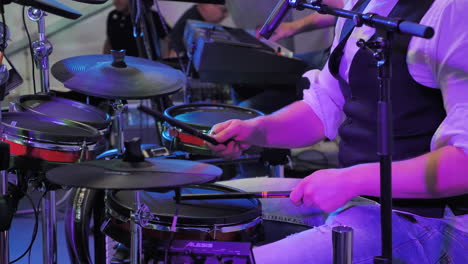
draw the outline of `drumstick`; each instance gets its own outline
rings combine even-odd
[[[198,137],[214,145],[223,144],[227,145],[226,144],[230,141],[228,140],[227,142],[221,143],[217,141],[212,137],[205,134],[198,130],[179,121],[168,117],[159,112],[149,108],[142,105],[139,105],[137,109],[145,113],[154,117],[155,118],[166,122],[173,126],[177,127],[183,130],[187,133],[194,136]]]
[[[248,198],[246,199],[253,198],[289,198],[291,191],[266,191],[264,192],[243,192],[221,193],[217,193],[195,194],[186,194],[180,195],[179,200],[197,200],[220,199],[235,199]]]

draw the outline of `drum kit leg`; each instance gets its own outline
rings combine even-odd
[[[9,234],[8,230],[11,223],[6,223],[2,223],[0,231],[0,263],[9,263]],[[9,148],[5,148],[2,141],[0,150],[8,150],[8,151],[3,151],[0,156],[1,161],[0,164],[3,166],[0,168],[1,172],[1,192],[2,198],[7,197],[8,193],[8,179],[7,172],[8,166],[4,166],[5,162],[4,163],[5,157],[10,157],[9,156],[9,152]],[[5,213],[5,207],[2,211],[2,218],[6,219],[10,212]],[[8,158],[6,164],[8,164],[9,158]],[[6,202],[6,200],[2,200],[2,202]],[[9,208],[6,209],[9,211]]]

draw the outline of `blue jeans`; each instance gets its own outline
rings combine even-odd
[[[380,217],[380,208],[378,204],[364,199],[357,198],[347,206],[329,215],[313,208],[306,209],[301,207],[296,207],[286,199],[261,199],[264,213],[267,219],[305,224],[316,227],[305,231],[291,235],[281,240],[262,246],[254,248],[254,254],[257,264],[268,263],[311,263],[328,264],[332,263],[332,250],[331,231],[334,226],[343,225],[352,227],[354,231],[353,263],[373,263],[373,257],[381,254]],[[442,219],[427,218],[400,212],[393,212],[393,249],[394,263],[448,263],[463,264],[468,263],[468,237],[467,228],[461,231],[460,226],[467,227],[468,216],[462,216],[457,217],[449,216]],[[260,191],[289,190],[298,183],[300,179],[251,178],[221,183],[223,184],[248,191]],[[265,232],[277,232],[278,230],[269,230]]]

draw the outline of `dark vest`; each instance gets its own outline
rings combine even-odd
[[[429,152],[431,139],[446,115],[440,90],[426,87],[416,82],[409,73],[406,61],[407,53],[411,37],[405,35],[395,34],[392,52],[392,67],[391,94],[393,110],[394,141],[393,150],[393,160],[397,161],[412,158]],[[375,60],[370,52],[361,48],[354,57],[350,67],[349,76],[349,84],[342,79],[340,81],[345,100],[344,111],[346,118],[338,130],[341,138],[339,157],[340,165],[346,167],[361,163],[378,162],[379,158],[377,154],[377,104],[379,92],[377,77],[378,72]],[[412,212],[421,215],[431,217],[442,217],[444,208],[449,199],[394,199],[394,208]],[[430,7],[434,0],[400,0],[389,15],[418,23]],[[337,72],[340,60],[330,60],[330,72]],[[376,33],[371,39],[375,39],[380,33]],[[339,52],[337,48],[334,52]]]

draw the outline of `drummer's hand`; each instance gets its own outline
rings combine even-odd
[[[255,127],[252,123],[248,121],[234,120],[230,120],[216,125],[212,128],[210,135],[211,136],[221,143],[229,141],[226,145],[223,144],[213,145],[209,143],[206,143],[208,147],[212,150],[213,154],[220,156],[227,159],[234,159],[242,155],[242,153],[253,145],[251,141],[256,140],[252,137],[255,133]]]
[[[302,205],[308,207],[315,207],[327,212],[331,212],[343,206],[354,197],[358,195],[356,192],[357,188],[354,188],[351,178],[353,177],[347,173],[347,168],[343,169],[326,169],[317,171],[302,180],[293,190],[290,196],[290,200],[297,206]]]

